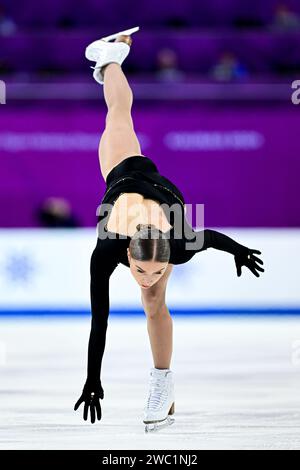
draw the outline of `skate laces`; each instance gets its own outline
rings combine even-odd
[[[162,407],[165,401],[168,396],[169,382],[168,378],[164,376],[160,377],[153,377],[152,375],[150,382],[150,389],[148,398],[147,403],[147,408],[156,409],[156,410]]]

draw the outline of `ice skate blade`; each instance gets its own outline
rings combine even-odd
[[[123,38],[123,40],[117,42],[122,42],[130,47],[132,43],[132,38],[131,40],[130,34],[139,30],[139,27],[135,27],[121,32],[115,33],[109,36],[94,41],[87,46],[85,50],[85,56],[88,60],[97,62],[99,58],[99,51],[104,48],[102,47],[104,46],[103,42],[108,43],[111,39],[116,39],[121,36],[128,36],[127,39]],[[106,47],[110,47],[108,46],[106,45]]]
[[[102,40],[107,42],[108,41],[115,39],[119,36],[122,35],[129,36],[135,32],[137,32],[139,29],[138,25],[137,27],[136,27],[126,30],[116,33],[113,34],[106,37],[101,38]]]
[[[145,427],[145,433],[151,433],[159,431],[159,430],[171,425],[172,424],[175,422],[175,419],[168,416],[165,420],[161,421],[154,422],[150,423],[147,423]]]

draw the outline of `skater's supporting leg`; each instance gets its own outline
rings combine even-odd
[[[145,313],[147,317],[147,326],[154,363],[154,367],[161,369],[170,368],[173,344],[172,340],[173,334],[173,326],[172,319],[165,301],[167,282],[173,268],[173,264],[169,264],[163,276],[152,286],[148,289],[142,289],[142,301]]]
[[[101,138],[99,146],[99,158],[101,171],[104,179],[112,168],[129,156],[141,155],[141,148],[135,132],[131,113],[131,109],[133,101],[133,94],[126,77],[120,65],[116,63],[110,63],[103,68],[104,72],[104,96],[108,110],[106,118],[106,126]]]
[[[154,367],[158,369],[165,369],[170,368],[170,364],[172,355],[173,343],[172,345],[173,327],[172,319],[166,304],[165,304],[156,312],[147,314],[147,327],[151,346],[154,364]]]

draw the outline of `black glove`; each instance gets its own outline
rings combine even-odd
[[[234,256],[236,268],[237,270],[237,276],[240,277],[242,273],[242,266],[246,266],[257,278],[261,275],[257,272],[259,271],[264,272],[264,270],[260,265],[259,267],[258,263],[263,264],[263,261],[258,257],[254,255],[254,253],[259,254],[261,254],[261,252],[257,250],[251,249],[246,247],[242,247],[244,248],[238,254]]]
[[[97,419],[100,420],[102,416],[100,402],[99,398],[104,399],[104,392],[101,384],[96,387],[85,386],[81,396],[74,406],[75,412],[83,402],[85,403],[83,413],[83,417],[85,421],[88,419],[88,411],[90,408],[91,423],[95,423],[95,416],[97,413]]]

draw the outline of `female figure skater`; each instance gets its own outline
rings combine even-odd
[[[231,253],[234,257],[238,277],[244,265],[257,277],[263,269],[259,264],[263,264],[262,260],[254,255],[262,252],[241,245],[222,233],[212,230],[194,231],[185,216],[185,202],[182,193],[169,179],[163,176],[150,158],[141,154],[140,144],[135,133],[131,113],[133,98],[132,91],[120,65],[129,53],[132,42],[131,34],[137,31],[137,27],[95,41],[86,48],[86,57],[96,63],[93,75],[96,81],[104,86],[104,96],[108,109],[105,128],[99,144],[99,158],[101,171],[107,187],[98,214],[98,238],[90,261],[91,328],[88,349],[87,377],[81,396],[75,405],[74,411],[84,402],[83,419],[87,420],[89,410],[92,423],[101,419],[100,399],[105,398],[100,375],[105,344],[109,310],[109,278],[119,263],[129,267],[132,275],[141,288],[141,299],[147,320],[147,325],[154,365],[150,372],[150,389],[144,412],[145,431],[151,430],[151,423],[169,424],[174,421],[170,417],[174,412],[174,389],[173,372],[170,368],[172,349],[172,320],[165,301],[167,283],[174,265],[188,262],[196,253],[211,247]],[[108,216],[104,217],[102,208],[108,206]],[[168,207],[175,208],[170,214]]]

